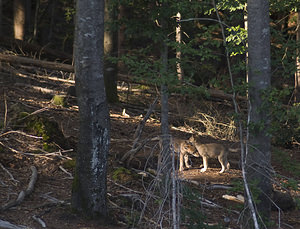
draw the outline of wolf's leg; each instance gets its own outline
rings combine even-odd
[[[187,168],[191,168],[191,165],[189,163],[189,156],[186,154],[185,153],[184,158],[185,165]]]
[[[179,171],[183,171],[184,167],[183,169],[183,162],[185,154],[184,156],[183,154],[180,150],[179,155],[179,159],[180,157],[179,161],[180,159],[179,166]]]
[[[201,172],[205,172],[207,170],[208,166],[208,158],[207,157],[203,157],[203,165],[204,167],[199,171]]]
[[[222,167],[221,171],[218,173],[223,173],[227,167],[228,162],[226,158],[224,158],[221,154],[218,158],[219,161]]]

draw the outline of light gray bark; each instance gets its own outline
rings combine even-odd
[[[246,177],[247,181],[250,186],[253,195],[258,195],[258,199],[255,204],[257,212],[261,217],[261,224],[267,223],[270,216],[271,204],[270,200],[271,190],[271,164],[270,166],[271,155],[270,138],[268,134],[268,130],[270,119],[269,106],[267,99],[264,95],[270,87],[271,76],[270,53],[270,39],[269,16],[269,0],[248,0],[248,77],[249,89],[248,94],[249,98],[248,117],[248,142],[246,150]],[[244,220],[243,228],[253,228],[252,224]],[[248,201],[246,201],[246,209],[249,209],[247,205]]]
[[[76,162],[76,172],[73,185],[72,194],[72,206],[80,212],[85,214],[90,217],[103,216],[107,216],[107,202],[106,198],[107,190],[106,182],[107,178],[107,156],[109,149],[110,129],[109,118],[109,114],[104,84],[103,67],[104,14],[104,0],[77,0],[76,11],[76,21],[74,51],[75,55],[76,90],[78,99],[80,122],[80,128],[79,139]]]

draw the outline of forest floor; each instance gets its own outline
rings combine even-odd
[[[132,159],[130,164],[127,168],[121,161],[122,156],[132,148],[135,131],[155,97],[154,92],[147,88],[136,87],[130,90],[122,84],[119,85],[120,103],[110,105],[111,127],[111,143],[108,166],[108,200],[110,221],[95,221],[81,217],[72,211],[70,204],[71,200],[72,179],[74,174],[75,155],[79,124],[78,119],[78,109],[75,99],[69,96],[66,106],[55,105],[52,100],[53,94],[65,94],[72,82],[60,82],[44,77],[42,83],[32,75],[29,79],[0,83],[0,121],[1,125],[0,142],[0,218],[22,228],[43,228],[43,221],[46,228],[83,229],[128,228],[154,228],[159,200],[150,201],[144,216],[142,226],[136,226],[138,220],[143,208],[146,191],[150,186],[151,171],[155,171],[157,165],[158,141],[154,139],[160,134],[159,110],[159,103],[146,123],[139,142],[145,142],[144,146]],[[180,175],[182,189],[191,190],[200,195],[191,200],[188,195],[183,197],[182,210],[187,216],[189,221],[201,219],[204,224],[196,228],[204,228],[208,225],[226,225],[223,228],[239,228],[237,223],[243,208],[242,203],[222,198],[226,194],[232,196],[243,195],[241,183],[242,177],[239,165],[239,151],[229,154],[231,169],[223,174],[219,174],[220,166],[217,161],[210,161],[208,172],[200,173],[201,159],[191,157],[193,168],[184,170]],[[229,146],[238,148],[235,135],[235,130],[230,119],[233,109],[230,101],[206,100],[187,100],[181,96],[170,96],[170,125],[172,135],[186,139],[196,132],[204,142],[220,142]],[[294,179],[297,190],[292,189],[290,185],[284,189],[275,185],[278,189],[290,192],[293,198],[300,198],[299,185],[299,174],[286,167],[283,161],[293,161],[300,165],[300,148],[296,146],[291,149],[280,149],[285,152],[284,159],[273,156],[272,165],[277,174],[283,175],[275,181],[287,183],[289,177]],[[300,228],[299,208],[283,212],[272,211],[273,228]],[[20,192],[26,189],[32,176],[31,166],[35,166],[37,170],[37,179],[32,192],[25,196],[23,201],[10,208],[4,208],[8,202],[16,200]],[[58,128],[48,132],[51,143],[35,136],[44,132],[48,122],[56,124],[48,128]],[[229,219],[229,224],[225,224],[224,219]],[[183,223],[182,227],[185,228],[187,224]]]

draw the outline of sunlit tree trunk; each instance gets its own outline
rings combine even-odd
[[[23,40],[25,35],[25,0],[14,0],[13,5],[13,9],[14,17],[13,21],[14,25],[14,38],[16,39]]]
[[[248,142],[246,152],[245,164],[246,172],[246,179],[253,195],[258,196],[255,200],[256,210],[256,214],[261,216],[257,219],[261,219],[260,224],[267,224],[270,217],[271,205],[270,199],[271,191],[271,155],[270,138],[268,133],[268,129],[270,120],[269,105],[267,101],[267,91],[270,87],[271,78],[270,49],[269,7],[269,0],[248,0],[248,79],[249,89],[248,94],[249,98],[248,115]],[[243,228],[255,228],[251,222],[250,217],[244,217]],[[248,205],[249,203],[246,199],[246,216],[248,212],[250,216]]]
[[[76,87],[76,91],[78,99],[80,122],[80,130],[76,161],[76,171],[72,189],[72,207],[89,217],[103,216],[107,216],[107,187],[106,183],[107,179],[107,157],[109,149],[110,134],[109,115],[104,83],[103,68],[104,14],[104,0],[77,0],[76,9],[76,22],[74,47],[75,61]]]
[[[182,42],[181,29],[181,25],[182,24],[178,23],[176,29],[176,40],[178,47],[176,51],[176,57],[177,61],[176,65],[178,80],[182,81],[183,79],[183,69],[181,63],[181,50],[180,46]],[[178,12],[176,16],[177,20],[180,21],[181,19],[181,14]]]

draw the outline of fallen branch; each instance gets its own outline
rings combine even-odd
[[[21,225],[16,225],[11,223],[7,221],[1,220],[0,218],[0,228],[11,229],[24,229],[28,228],[28,227]]]
[[[222,198],[233,201],[243,204],[244,204],[244,197],[242,195],[238,195],[235,197],[236,196],[227,195],[223,195]]]
[[[209,190],[217,190],[215,189],[227,190],[232,189],[232,186],[220,184],[204,185],[199,182],[195,180],[191,180],[182,178],[180,178],[180,181],[186,182],[192,184],[202,187]]]
[[[32,174],[28,185],[26,190],[22,190],[19,194],[17,199],[10,202],[6,204],[0,208],[0,212],[4,211],[12,207],[19,205],[25,198],[27,196],[33,191],[35,183],[36,183],[37,177],[37,170],[35,166],[31,166],[31,168]]]
[[[22,131],[8,131],[2,134],[0,134],[0,137],[2,137],[9,134],[19,134],[23,135],[27,137],[38,139],[43,139],[43,138],[38,136],[30,135]],[[30,115],[32,115],[31,113]]]
[[[37,222],[44,228],[46,228],[46,223],[40,218],[34,215],[34,216],[31,217]]]
[[[0,54],[0,60],[12,63],[21,64],[25,64],[38,66],[43,68],[47,68],[49,69],[62,71],[69,72],[74,72],[74,68],[72,65],[59,63],[58,62],[54,62],[39,60],[26,57],[23,57],[11,55]]]
[[[70,177],[65,178],[68,179],[74,179],[74,178],[71,173],[66,170],[66,169],[61,166],[59,166],[60,169]]]
[[[0,167],[9,175],[10,179],[11,180],[15,183],[19,183],[19,181],[15,179],[11,173],[3,166],[1,162],[0,163]]]
[[[139,124],[135,132],[134,136],[134,140],[133,145],[131,150],[124,154],[120,161],[124,162],[126,159],[127,161],[128,166],[133,156],[143,148],[147,141],[145,141],[139,145],[138,146],[138,141],[139,141],[144,127],[146,122],[149,118],[154,109],[156,104],[158,100],[158,97],[156,97],[154,101],[150,106],[146,114],[143,119]],[[129,157],[128,161],[127,159]]]
[[[48,200],[49,201],[55,204],[64,204],[65,202],[65,201],[57,199],[57,198],[51,196],[49,195],[53,192],[47,192],[49,193],[41,194],[40,197],[41,197]]]

